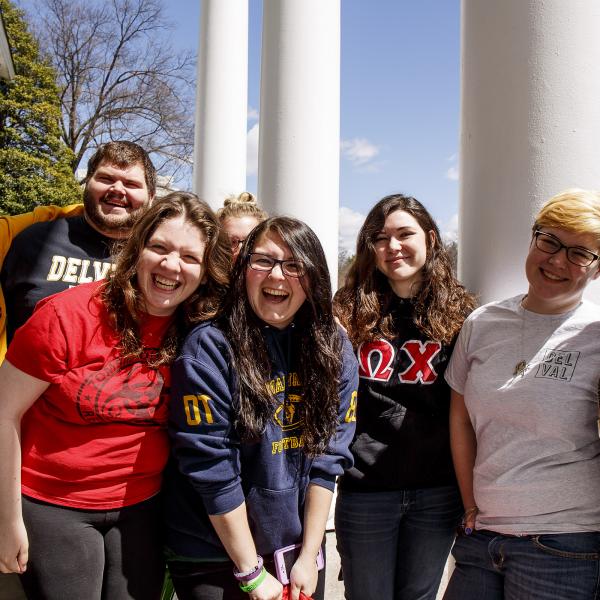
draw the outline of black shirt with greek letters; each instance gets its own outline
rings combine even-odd
[[[450,389],[443,376],[455,343],[444,344],[428,338],[415,325],[413,316],[414,308],[410,300],[397,298],[392,308],[396,337],[389,339],[382,338],[363,343],[356,349],[359,362],[359,384],[356,434],[351,448],[356,464],[341,477],[340,488],[350,491],[384,491],[404,489],[418,489],[456,484],[449,443],[449,417]]]

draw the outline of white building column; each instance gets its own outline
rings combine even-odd
[[[468,289],[480,293],[483,302],[526,291],[524,263],[529,241],[533,215],[545,200],[568,187],[600,189],[600,24],[600,1],[592,0],[462,0],[462,95],[461,118],[461,200],[459,250],[459,274]],[[595,283],[588,294],[600,300],[600,286]]]
[[[221,207],[226,196],[244,191],[246,187],[247,86],[248,80],[248,0],[203,0],[202,5],[197,71],[196,110],[193,185],[194,191],[215,209]]]
[[[290,215],[305,221],[315,230],[325,249],[334,286],[337,280],[338,217],[339,199],[340,65],[340,0],[264,0],[261,79],[258,191],[258,200],[269,213]]]

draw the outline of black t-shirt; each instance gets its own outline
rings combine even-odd
[[[357,350],[360,378],[358,394],[356,434],[351,448],[356,464],[341,478],[340,487],[352,491],[377,491],[424,488],[451,485],[456,483],[449,445],[449,414],[450,388],[443,378],[453,347],[426,338],[413,323],[413,305],[407,300],[397,299],[393,307],[394,323],[397,336],[390,340],[382,339],[364,343]]]
[[[7,342],[11,340],[15,330],[29,318],[39,300],[78,284],[103,279],[111,267],[110,254],[113,240],[100,234],[88,224],[83,216],[78,216],[34,224],[19,234],[13,241],[3,264],[0,280],[5,297],[7,309]]]

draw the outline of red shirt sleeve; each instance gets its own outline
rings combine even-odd
[[[59,383],[67,368],[67,340],[60,316],[57,312],[53,297],[40,301],[32,315],[25,324],[16,331],[7,352],[6,358],[13,366],[26,373],[41,380],[53,383]]]

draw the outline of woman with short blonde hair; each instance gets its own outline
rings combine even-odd
[[[450,429],[453,458],[465,510],[462,532],[452,551],[457,563],[444,600],[521,600],[525,598],[575,600],[598,597],[600,560],[600,443],[596,421],[598,414],[598,379],[600,371],[600,307],[582,298],[586,287],[600,275],[600,193],[572,188],[548,200],[536,216],[525,266],[528,293],[480,307],[465,322],[445,376],[452,389]]]

